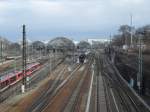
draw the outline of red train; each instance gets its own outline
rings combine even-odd
[[[19,81],[23,78],[23,72],[21,71],[14,71],[12,72],[0,77],[0,91],[2,91],[9,87],[9,86],[13,85]],[[26,74],[26,76],[31,76],[33,72],[37,71],[41,66],[41,64],[37,62],[37,63],[27,65]]]

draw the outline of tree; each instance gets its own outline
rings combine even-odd
[[[136,34],[138,38],[140,34],[141,35],[143,36],[143,42],[148,45],[150,44],[150,25],[146,25],[146,26],[141,27],[136,30]]]
[[[142,39],[143,43],[147,45],[148,46],[150,46],[150,25],[146,25],[142,27],[136,29],[133,27],[131,27],[127,25],[124,25],[120,26],[120,27],[118,31],[120,32],[120,34],[114,35],[113,42],[114,45],[121,46],[125,44],[130,45],[131,37],[131,31],[132,29],[133,43],[135,46],[138,44],[138,40],[141,35],[142,37]]]
[[[121,32],[121,37],[123,41],[124,39],[124,44],[129,45],[130,45],[131,37],[131,32],[132,28],[128,25],[121,25],[119,29],[120,34]]]
[[[78,46],[79,49],[90,49],[91,47],[91,46],[88,42],[84,41],[80,41],[82,42],[79,42],[77,46]]]
[[[114,35],[114,37],[112,41],[112,44],[116,46],[120,46],[119,47],[123,45],[124,45],[124,38],[123,40],[122,35],[118,34],[116,35]]]
[[[2,54],[1,55],[5,56],[11,53],[8,53],[13,49],[9,49],[9,47],[11,44],[11,42],[7,40],[7,39],[0,36],[0,45],[2,48],[1,47],[1,52]]]

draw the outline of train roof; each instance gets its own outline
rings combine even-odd
[[[0,77],[0,81],[2,82],[8,79],[9,78],[13,77],[14,76],[18,73],[21,73],[18,71],[14,71],[12,72],[7,74]]]
[[[16,75],[17,74],[21,73],[23,71],[19,70],[21,71],[13,71],[9,73],[7,73],[4,75],[0,76],[0,82],[6,81],[8,79]],[[39,64],[39,62],[38,62],[31,64],[27,65],[27,69],[34,67],[34,66]]]
[[[34,63],[27,65],[27,69],[31,68],[41,63],[37,62],[35,63]]]

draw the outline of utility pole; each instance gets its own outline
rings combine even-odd
[[[14,65],[15,73],[16,71],[16,62],[17,52],[17,48],[15,46],[15,54],[16,52],[15,56]]]
[[[22,88],[22,93],[26,92],[25,91],[26,83],[26,32],[25,25],[23,25],[23,39],[22,46],[23,44],[22,53],[22,68],[23,76],[23,80],[21,90]]]
[[[31,60],[32,60],[36,59],[34,57],[34,51],[33,42],[31,45]]]
[[[31,61],[30,60],[29,53],[29,41],[26,42],[26,47],[27,51],[26,49],[27,58],[27,62]]]
[[[132,22],[133,24],[132,20],[133,22],[133,17],[131,13],[130,18],[130,25],[131,29],[130,33],[131,39],[130,46],[132,49],[133,45],[133,35],[132,32],[133,34],[132,29]]]
[[[52,68],[51,65],[52,65],[51,60],[51,52],[49,52],[49,63],[50,75],[51,73]]]
[[[138,89],[140,94],[142,94],[143,85],[142,81],[143,83],[143,62],[142,49],[142,35],[140,35],[139,38],[139,48],[138,61],[138,70],[137,79],[137,83]]]
[[[110,47],[111,45],[111,39],[112,41],[111,33],[110,35]]]
[[[1,62],[3,65],[3,45],[2,38],[0,42],[1,46],[0,44],[1,50]]]
[[[44,48],[45,56],[46,58],[47,51],[47,47],[45,43],[45,50]]]
[[[32,48],[31,57],[32,61],[34,58],[34,52],[33,45],[32,43]]]

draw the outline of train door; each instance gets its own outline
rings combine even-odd
[[[9,85],[9,80],[6,80],[0,83],[0,89],[2,89],[7,86]]]

